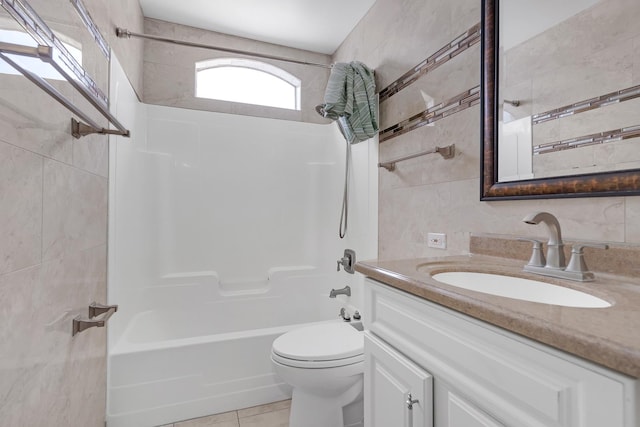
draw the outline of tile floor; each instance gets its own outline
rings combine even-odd
[[[290,400],[282,401],[248,408],[205,417],[178,422],[177,423],[164,425],[159,427],[288,427],[289,423],[290,404]]]

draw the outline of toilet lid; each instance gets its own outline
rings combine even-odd
[[[277,338],[273,344],[273,352],[278,355],[289,359],[305,361],[325,361],[349,358],[363,354],[364,342],[364,336],[362,332],[358,331],[347,323],[325,323],[292,330]]]

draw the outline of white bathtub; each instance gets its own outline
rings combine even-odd
[[[216,291],[216,297],[188,307],[145,311],[134,316],[115,346],[109,351],[109,383],[107,421],[109,427],[135,427],[154,426],[290,398],[291,389],[274,374],[270,358],[271,345],[275,338],[288,330],[307,324],[326,321],[338,321],[337,316],[341,304],[340,299],[328,299],[328,291],[331,287],[285,280],[276,286],[272,283],[264,289],[243,291],[236,295]]]

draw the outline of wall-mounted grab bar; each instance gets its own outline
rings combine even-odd
[[[88,313],[88,318],[83,318],[79,315],[73,319],[72,330],[72,336],[73,336],[87,329],[94,327],[104,327],[111,316],[117,311],[118,307],[117,305],[105,305],[94,302],[89,305]],[[105,315],[99,319],[95,319],[95,317],[101,315]]]
[[[445,159],[452,159],[455,155],[455,144],[453,144],[445,147],[435,147],[435,149],[425,151],[402,157],[391,160],[386,162],[382,162],[378,164],[379,167],[383,167],[389,171],[395,171],[395,163],[415,158],[421,156],[431,154],[438,153]]]

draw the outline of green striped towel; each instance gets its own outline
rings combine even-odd
[[[337,63],[333,66],[326,90],[322,109],[324,117],[334,120],[338,120],[342,133],[349,143],[356,143],[366,140],[374,136],[378,130],[378,109],[375,89],[374,72],[362,63],[355,61],[349,63]]]

